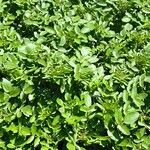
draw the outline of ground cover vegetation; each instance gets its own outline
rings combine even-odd
[[[0,149],[5,150],[13,149],[20,150],[83,150],[150,150],[150,0],[0,0]]]

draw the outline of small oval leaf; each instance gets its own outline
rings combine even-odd
[[[137,112],[131,112],[127,113],[124,119],[124,123],[132,125],[133,124],[137,121],[139,117],[139,113]]]

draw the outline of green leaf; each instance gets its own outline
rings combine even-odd
[[[85,16],[88,21],[90,21],[92,19],[92,15],[88,13],[86,13]]]
[[[150,76],[146,76],[144,80],[144,82],[146,82],[150,83]]]
[[[13,89],[11,82],[4,78],[3,77],[2,85],[5,92],[11,92]]]
[[[2,92],[0,92],[0,103],[6,102],[4,100],[4,93]]]
[[[91,48],[90,47],[86,47],[84,46],[80,48],[81,54],[84,56],[86,56],[90,54],[91,50]]]
[[[15,149],[16,147],[16,146],[10,143],[6,145],[8,146],[7,147],[11,149]]]
[[[4,93],[4,102],[8,102],[10,98],[10,95],[6,93]]]
[[[79,32],[81,32],[79,27],[77,26],[75,26],[75,30],[76,34],[80,34],[78,35],[82,34]]]
[[[46,62],[42,59],[39,58],[38,61],[38,63],[44,66],[46,65]]]
[[[142,129],[138,129],[138,130],[135,135],[137,135],[135,136],[139,139],[142,139],[143,135],[144,137],[145,132],[145,128],[140,128]]]
[[[32,115],[32,107],[29,105],[26,106],[21,109],[21,110],[24,115],[28,117]]]
[[[58,124],[60,120],[60,116],[58,114],[53,120],[52,125],[54,126]]]
[[[35,124],[32,124],[31,131],[32,134],[36,134],[37,128]]]
[[[123,120],[122,114],[121,110],[118,110],[118,108],[115,112],[114,117],[115,115],[115,119],[117,123],[117,124],[121,124]]]
[[[142,87],[144,87],[144,81],[146,76],[144,75],[146,74],[144,74],[140,76],[139,81],[139,85]]]
[[[125,22],[130,22],[130,18],[126,16],[122,18],[122,21]]]
[[[8,68],[8,70],[17,68],[18,66],[17,62],[13,61],[10,61],[6,63],[5,62],[4,66],[7,70]]]
[[[91,63],[96,63],[99,59],[98,60],[97,56],[92,56],[94,57],[91,57],[87,60]]]
[[[121,124],[116,127],[122,132],[122,133],[126,135],[130,135],[130,132],[126,125]]]
[[[2,138],[4,134],[3,135],[3,131],[0,131],[0,138]],[[0,122],[1,124],[1,120]]]
[[[89,27],[86,26],[81,29],[81,33],[87,33],[91,31]]]
[[[81,98],[83,98],[85,102],[85,104],[88,108],[89,107],[92,105],[92,101],[91,97],[88,92],[85,92],[81,94]]]
[[[64,106],[64,104],[62,100],[58,98],[57,100],[56,100],[59,106]]]
[[[33,54],[35,50],[36,45],[34,43],[28,42],[26,44],[26,50],[28,54]]]
[[[5,142],[0,139],[0,148],[6,149],[5,148],[5,143],[7,142]]]
[[[124,27],[124,28],[126,31],[130,31],[134,28],[133,27],[131,24],[127,23]]]
[[[131,147],[132,149],[133,145],[131,139],[123,139],[118,145],[118,146],[125,147]]]
[[[7,129],[7,131],[12,131],[13,133],[17,133],[18,132],[18,128],[15,124],[11,124]]]
[[[124,102],[127,102],[128,100],[128,93],[125,89],[123,92],[123,98]]]
[[[10,93],[11,97],[15,97],[19,95],[20,93],[20,88],[16,87],[13,87],[13,89]]]
[[[38,146],[40,142],[40,138],[38,136],[36,139],[35,137],[34,143],[34,147],[37,147]]]
[[[30,128],[26,127],[21,127],[20,134],[26,136],[30,135],[31,133]]]
[[[29,94],[32,93],[33,89],[32,85],[30,85],[26,83],[24,86],[24,89],[23,90],[25,94]]]
[[[45,29],[44,27],[45,31],[51,34],[55,34],[55,33],[54,29],[49,27],[45,27]]]
[[[78,117],[74,116],[66,116],[66,120],[68,124],[75,125],[79,119]],[[68,115],[69,115],[69,114],[68,113]]]
[[[135,111],[136,112],[130,112],[126,114],[124,119],[124,123],[132,125],[133,124],[137,121],[139,117],[139,113]]]
[[[129,101],[125,102],[125,103],[123,107],[124,114],[126,114],[131,107],[130,104],[132,102]]]
[[[137,86],[134,82],[133,87],[131,92],[131,96],[133,100],[133,102],[134,102],[136,106],[141,107],[143,105],[144,105],[143,99],[141,99],[138,97],[137,90]]]
[[[137,85],[135,84],[133,84],[133,89],[132,87],[131,95],[133,99],[136,97],[137,93]]]
[[[67,145],[66,145],[68,150],[76,150],[75,146],[71,143],[67,143]]]
[[[147,9],[145,6],[142,10],[145,14],[150,14],[150,10],[148,6]]]
[[[31,136],[27,139],[26,144],[30,144],[34,139],[34,135]]]
[[[120,150],[131,149],[135,150],[140,149],[150,149],[150,139],[148,134],[150,129],[149,107],[150,103],[149,99],[150,95],[150,44],[149,40],[150,32],[149,9],[148,0],[69,0],[0,0],[0,104],[0,149],[8,150],[10,149],[23,150],[40,149],[53,150],[58,149],[58,144],[62,141],[67,141],[62,149],[77,149],[81,150],[86,149],[88,145],[99,144],[102,149],[113,149]]]
[[[33,123],[34,122],[36,118],[35,119],[35,115],[34,115],[30,118],[29,122]]]
[[[110,130],[107,130],[107,133],[110,138],[115,141],[118,141],[118,139],[115,135],[113,131],[112,133]]]
[[[61,38],[60,44],[58,45],[63,46],[64,46],[66,42],[66,38],[67,37],[63,36]]]
[[[22,113],[19,109],[19,112],[18,110],[16,114],[19,119],[22,115]]]
[[[42,145],[41,150],[49,150],[49,148],[45,146],[43,146]]]

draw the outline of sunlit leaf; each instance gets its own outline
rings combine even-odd
[[[139,113],[137,112],[131,112],[127,113],[124,119],[124,122],[127,124],[131,124],[131,125],[135,123],[138,119],[139,117]]]
[[[130,132],[128,128],[126,128],[128,127],[122,124],[117,126],[120,131],[124,134],[126,135],[130,135]]]
[[[75,150],[75,146],[71,143],[67,143],[67,149],[70,150]]]
[[[32,114],[32,107],[29,105],[26,106],[22,108],[22,113],[27,116],[33,115]]]
[[[31,136],[27,139],[26,144],[30,144],[34,139],[34,135]]]
[[[13,89],[13,87],[10,81],[4,78],[3,79],[2,85],[5,92],[11,92]]]

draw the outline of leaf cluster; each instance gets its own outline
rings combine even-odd
[[[150,149],[150,62],[150,0],[56,0],[0,0],[0,149],[31,150],[35,149],[48,150],[64,149],[73,150],[100,149],[131,150],[146,150]]]

